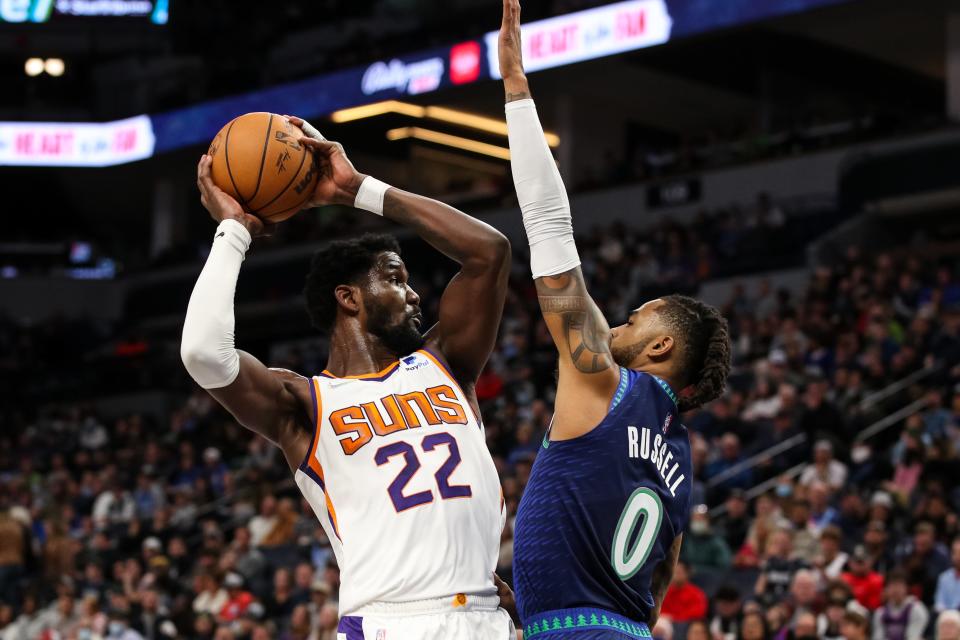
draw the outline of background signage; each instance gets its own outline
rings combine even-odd
[[[533,72],[665,43],[670,39],[672,22],[664,0],[627,0],[627,1],[522,25],[522,43],[525,71]],[[497,46],[498,32],[494,31],[485,36],[491,77],[499,78]]]
[[[19,23],[34,23],[57,22],[80,18],[133,18],[151,22],[155,24],[167,24],[169,17],[169,0],[0,0],[0,22]]]
[[[149,116],[139,116],[131,119],[99,124],[83,123],[0,123],[0,165],[100,167],[126,163],[151,157],[154,151],[154,137]]]
[[[496,40],[498,32],[489,32],[483,38],[403,56],[282,85],[126,121],[139,123],[136,153],[112,145],[107,138],[119,123],[59,125],[44,123],[0,123],[0,164],[99,166],[137,160],[155,153],[208,143],[225,122],[241,114],[253,111],[298,114],[308,118],[323,116],[340,109],[421,94],[499,77]],[[665,43],[671,39],[850,0],[628,0],[522,25],[526,70],[533,72]],[[167,22],[168,0],[0,0],[0,22],[40,22],[81,15],[125,15],[146,18],[160,24]],[[74,134],[65,140],[84,143],[65,152],[42,151],[55,143],[55,139],[39,138],[19,151],[11,142],[11,131],[45,131],[48,126],[62,126]]]

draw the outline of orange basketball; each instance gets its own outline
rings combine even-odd
[[[303,133],[279,115],[262,112],[256,112],[239,116],[224,126],[211,143],[208,153],[212,158],[212,178],[216,185],[237,200],[248,211],[269,222],[279,222],[292,216],[305,207],[315,188],[319,175],[313,153],[298,141]]]

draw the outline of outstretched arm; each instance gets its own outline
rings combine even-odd
[[[460,264],[461,270],[450,282],[441,299],[438,324],[427,333],[427,338],[443,355],[463,386],[471,386],[479,376],[494,346],[505,300],[510,262],[510,246],[508,240],[494,228],[454,208],[435,200],[394,188],[356,171],[340,144],[311,137],[303,139],[325,162],[331,175],[319,185],[315,204],[343,204],[369,210],[410,228],[440,252]],[[303,125],[302,119],[290,118],[294,124]]]
[[[309,396],[308,380],[290,372],[269,369],[251,355],[234,349],[234,295],[240,268],[253,236],[263,232],[263,223],[254,216],[245,213],[237,202],[215,186],[210,176],[211,159],[204,155],[198,167],[198,182],[202,202],[219,225],[215,234],[213,246],[193,291],[186,314],[181,345],[181,356],[188,373],[242,424],[282,448],[291,467],[296,467],[305,455],[311,434],[300,425],[310,422],[298,397]]]
[[[507,100],[506,110],[514,181],[531,250],[531,264],[542,312],[560,355],[560,372],[552,438],[570,439],[588,432],[603,419],[621,376],[609,349],[609,325],[586,289],[574,240],[570,207],[564,185],[545,139],[522,65],[519,0],[504,0],[499,45],[500,68]]]

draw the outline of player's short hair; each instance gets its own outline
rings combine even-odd
[[[681,346],[680,367],[685,386],[693,386],[692,392],[679,398],[678,407],[681,412],[695,409],[723,394],[731,367],[731,355],[728,323],[716,308],[687,296],[671,295],[661,299],[666,302],[658,310],[667,325],[676,332]]]
[[[365,234],[358,238],[331,242],[314,253],[304,289],[306,304],[312,326],[322,332],[328,334],[332,331],[337,315],[337,303],[334,293],[337,285],[359,285],[375,264],[378,256],[385,252],[393,252],[399,255],[401,251],[399,244],[394,237],[384,234]]]

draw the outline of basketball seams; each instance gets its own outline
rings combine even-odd
[[[258,212],[267,208],[287,193],[292,184],[299,178],[305,161],[309,153],[310,153],[306,146],[302,146],[302,154],[300,163],[297,170],[293,173],[291,178],[285,186],[269,201],[258,208]],[[290,209],[285,209],[279,213]]]
[[[229,155],[229,143],[230,133],[237,120],[236,118],[228,124],[224,145],[224,159],[228,174],[238,199],[239,199],[241,204],[246,204],[246,201],[243,197],[236,183],[230,166]]]
[[[267,221],[272,221],[272,219],[279,215],[283,214],[292,210],[302,208],[309,200],[312,194],[313,193],[308,193],[308,195],[300,202],[298,204],[283,210],[269,214],[264,214]]]
[[[263,169],[265,164],[265,160],[270,141],[272,129],[272,122],[274,118],[274,114],[270,113],[268,121],[266,131],[264,138],[260,167],[259,168],[257,182],[253,194],[247,201],[249,204],[253,202],[258,194],[262,179]]]

